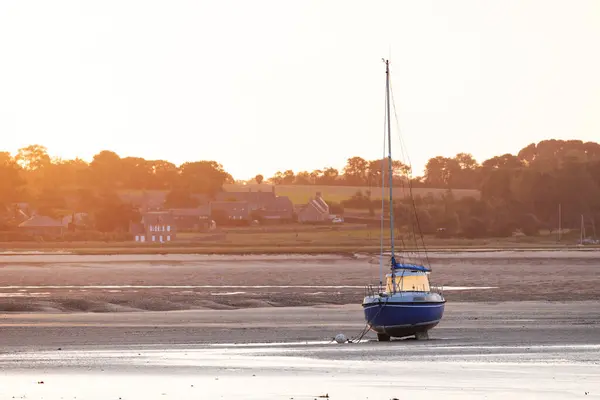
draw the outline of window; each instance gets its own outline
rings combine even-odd
[[[167,232],[170,232],[170,227],[171,229],[170,225],[167,225]]]
[[[140,238],[141,243],[142,242],[145,242],[145,237],[143,234]]]
[[[155,235],[152,235],[152,240],[154,243],[155,239]]]
[[[161,234],[159,237],[159,240],[162,244],[163,240],[163,236]]]
[[[153,225],[152,227],[151,225],[149,230],[152,232],[153,230]]]
[[[163,233],[165,231],[165,227],[163,224],[162,229]]]
[[[167,241],[170,241],[171,240],[171,236],[169,235],[167,235]]]

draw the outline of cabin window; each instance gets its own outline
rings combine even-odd
[[[396,276],[396,291],[429,291],[430,287],[429,283],[428,276],[424,274],[420,275],[408,275],[402,276],[400,275]],[[390,275],[387,278],[387,283],[386,287],[387,291],[392,291],[392,281]]]

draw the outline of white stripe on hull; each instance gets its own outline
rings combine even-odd
[[[374,328],[382,328],[386,330],[391,329],[407,328],[426,325],[435,324],[439,323],[441,321],[440,319],[432,321],[414,324],[396,325],[392,325],[388,326],[384,325],[383,326],[377,325],[378,326],[373,325]]]
[[[433,304],[430,303],[421,305],[417,304],[409,304],[405,305],[397,304],[390,304],[383,302],[381,303],[374,303],[367,305],[363,305],[363,309],[367,309],[375,307],[379,307],[386,306],[384,307],[409,308],[413,308],[418,307],[422,308],[428,306],[433,307],[437,307],[446,303],[442,302]]]

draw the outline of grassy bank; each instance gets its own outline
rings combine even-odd
[[[126,242],[22,242],[0,243],[0,252],[15,251],[63,251],[78,254],[326,254],[377,253],[380,249],[380,241],[379,230],[360,227],[341,226],[337,227],[299,227],[298,229],[288,226],[268,228],[240,228],[224,231],[220,236],[213,233],[180,234],[175,242],[161,244]],[[425,237],[426,248],[431,251],[458,250],[545,249],[549,250],[572,249],[578,248],[572,239],[558,244],[554,236],[544,235],[535,237],[492,238],[476,239]],[[416,249],[414,238],[399,236],[397,240],[401,248],[412,250]],[[586,246],[585,249],[596,248],[600,246]],[[384,243],[388,243],[388,237],[384,237]]]

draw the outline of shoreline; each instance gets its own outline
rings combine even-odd
[[[107,246],[90,248],[72,247],[28,248],[0,248],[0,256],[27,255],[79,255],[84,256],[105,255],[109,256],[116,255],[147,255],[152,256],[169,255],[246,256],[273,256],[294,255],[298,256],[335,255],[345,257],[359,255],[375,256],[380,254],[380,247],[321,246],[317,247],[293,247],[279,246],[274,248],[257,246],[248,247],[238,246],[213,248],[209,247],[113,247]],[[551,252],[555,253],[568,252],[587,253],[600,252],[600,246],[566,246],[562,247],[552,246],[503,246],[489,247],[472,245],[474,246],[430,246],[425,250],[406,248],[403,252],[419,254],[443,253],[447,254],[464,253],[535,252]]]

